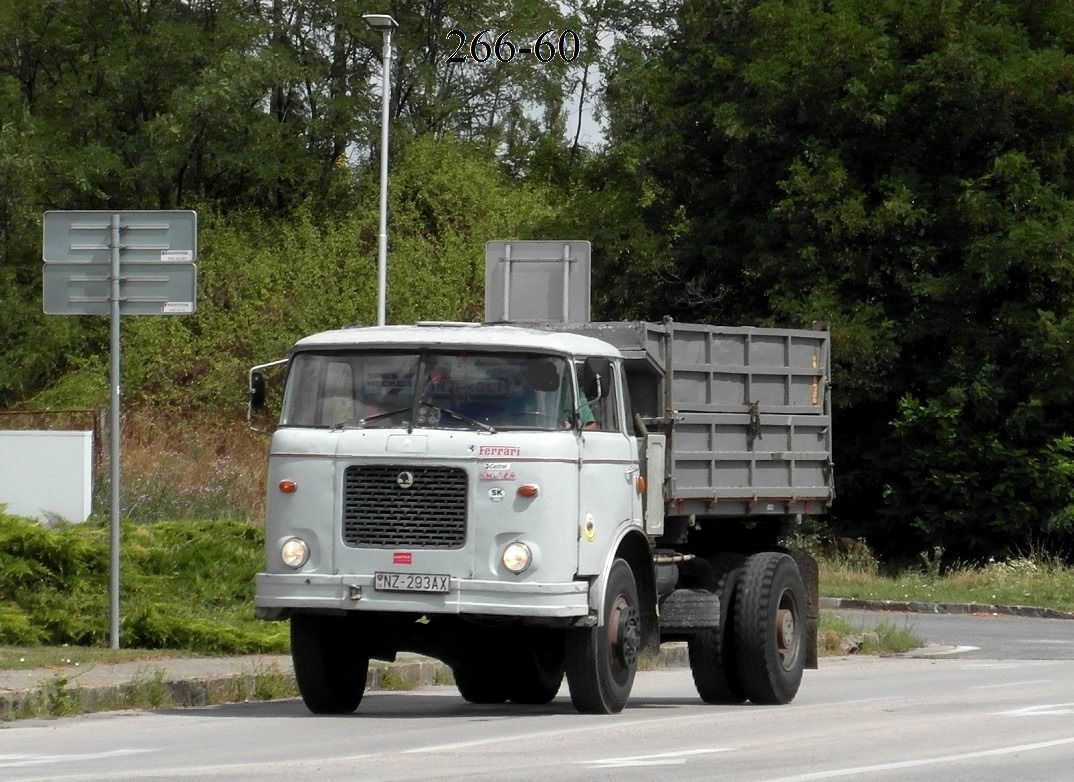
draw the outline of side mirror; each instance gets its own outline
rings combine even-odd
[[[248,394],[249,392],[249,405],[251,410],[264,410],[266,402],[266,386],[264,374],[258,371],[254,371],[250,374]]]
[[[610,359],[602,358],[587,358],[584,364],[582,375],[582,389],[586,399],[595,400],[607,396],[611,387],[612,379]]]
[[[263,370],[269,369],[287,364],[290,359],[280,359],[275,361],[255,366],[248,370],[247,407],[246,421],[249,428],[253,431],[266,434],[271,432],[255,425],[253,420],[255,412],[262,412],[267,409],[268,393],[266,378]]]

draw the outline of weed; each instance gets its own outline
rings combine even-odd
[[[848,654],[886,655],[903,653],[923,646],[924,642],[914,631],[913,627],[909,625],[899,627],[892,623],[882,621],[878,626],[867,629],[862,625],[856,625],[842,617],[825,611],[821,613],[818,637],[818,651],[821,656],[838,656]]]
[[[264,489],[267,472],[265,440],[237,422],[222,424],[218,421],[169,421],[129,415],[123,421],[123,479],[120,498],[121,514],[124,519],[141,522],[187,519],[237,519],[259,526],[263,523]],[[98,467],[94,496],[94,509],[102,516],[108,507],[111,490],[107,462],[105,458]]]
[[[266,670],[259,670],[254,673],[252,699],[266,701],[294,697],[298,695],[297,685],[293,676],[285,675],[274,663]]]
[[[381,668],[380,681],[380,688],[384,690],[397,691],[406,691],[415,689],[420,683],[414,679],[402,676],[390,667]]]
[[[926,578],[936,581],[940,579],[942,572],[942,563],[944,552],[944,548],[940,546],[936,546],[930,551],[924,551],[919,554],[922,572]]]
[[[137,677],[129,686],[126,695],[127,706],[131,708],[159,708],[165,706],[168,700],[168,694],[167,687],[164,681],[164,670],[157,669],[150,678]]]
[[[81,702],[74,691],[68,689],[69,680],[66,676],[56,675],[48,680],[45,684],[45,709],[50,716],[66,716],[81,713]]]

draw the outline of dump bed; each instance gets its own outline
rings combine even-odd
[[[661,323],[623,322],[558,323],[554,328],[595,336],[616,346],[625,355],[632,406],[650,430],[664,432],[668,438],[665,495],[667,512],[674,515],[724,515],[821,513],[833,497],[830,393],[830,343],[828,331],[679,324],[668,319]]]

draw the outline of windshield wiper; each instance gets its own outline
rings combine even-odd
[[[371,415],[365,418],[356,418],[331,426],[329,431],[337,431],[356,426],[366,426],[379,420],[406,412],[411,412],[412,406],[407,406]],[[477,420],[456,411],[427,402],[421,402],[419,406],[423,406],[437,411],[442,414],[491,433],[498,432],[493,426]]]
[[[408,406],[399,408],[384,412],[375,414],[358,420],[360,424],[365,425],[381,419],[393,416],[405,412],[409,412],[412,406],[408,405]]]
[[[376,414],[363,418],[354,418],[341,422],[330,427],[329,431],[336,431],[351,427],[360,426],[364,427],[366,425],[379,420],[410,411],[410,406],[407,406]]]
[[[477,420],[456,411],[423,401],[420,405],[430,408],[455,419],[482,429],[494,435],[497,431],[494,427],[486,423]]]

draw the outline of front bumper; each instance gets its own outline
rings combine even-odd
[[[586,618],[590,612],[588,582],[574,581],[563,583],[525,583],[451,578],[448,593],[374,591],[372,575],[260,574],[256,578],[255,611],[257,616],[264,619],[284,618],[292,609],[330,611],[360,611],[433,614],[461,614],[529,618]]]

